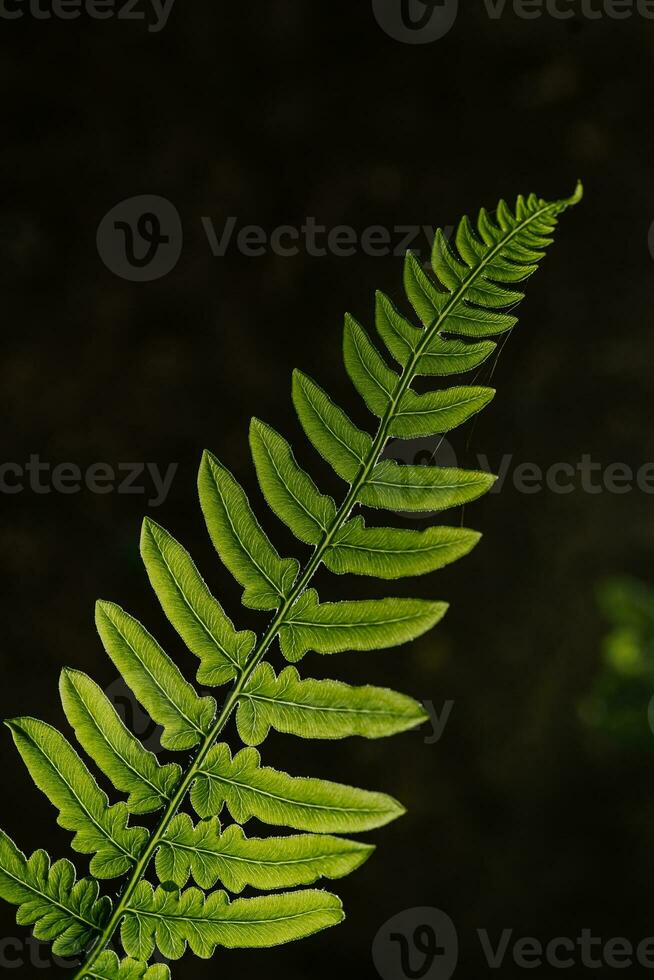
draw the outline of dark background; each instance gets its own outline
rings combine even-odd
[[[654,268],[647,237],[654,214],[652,171],[653,20],[522,20],[509,11],[492,21],[481,6],[461,11],[453,31],[433,44],[407,46],[384,34],[366,2],[183,3],[179,0],[164,31],[152,33],[140,22],[2,20],[2,251],[4,323],[0,379],[4,424],[2,460],[24,465],[35,452],[46,462],[180,464],[165,505],[148,508],[148,494],[0,494],[2,716],[32,714],[65,727],[56,692],[62,664],[83,668],[105,686],[116,679],[93,628],[94,599],[116,600],[144,620],[191,677],[193,662],[158,610],[137,555],[139,524],[146,511],[180,537],[238,624],[254,621],[239,609],[239,591],[212,552],[196,501],[195,474],[202,448],[212,448],[243,481],[277,546],[301,553],[260,502],[248,453],[247,424],[254,413],[292,438],[301,460],[327,488],[337,488],[299,433],[290,402],[290,371],[298,365],[315,376],[360,423],[370,425],[345,375],[340,354],[342,312],[348,309],[371,327],[373,290],[381,287],[401,304],[401,259],[391,256],[245,257],[233,245],[222,259],[212,256],[200,217],[263,226],[300,225],[309,214],[326,226],[452,225],[460,215],[531,190],[549,198],[566,196],[582,176],[587,198],[561,221],[557,243],[528,287],[520,319],[494,370],[498,398],[476,423],[450,440],[463,463],[468,451],[548,466],[582,459],[639,466],[653,459],[652,391]],[[304,671],[394,686],[435,703],[456,702],[442,740],[430,746],[419,732],[378,743],[307,744],[277,735],[264,746],[265,761],[291,770],[386,790],[409,806],[407,817],[373,836],[380,848],[368,866],[333,888],[346,900],[346,924],[296,945],[267,952],[219,952],[209,964],[187,955],[173,975],[375,976],[370,945],[385,920],[405,909],[426,904],[448,912],[460,933],[460,976],[487,976],[474,930],[574,939],[585,926],[603,938],[654,936],[650,877],[654,861],[654,737],[640,750],[624,749],[583,726],[577,709],[599,671],[604,624],[595,599],[598,581],[619,571],[654,580],[653,497],[636,489],[628,493],[518,493],[508,479],[502,490],[467,508],[463,521],[485,533],[480,547],[459,565],[389,591],[448,599],[453,606],[441,627],[409,648],[318,664],[308,656]],[[161,194],[178,208],[184,227],[184,249],[175,271],[151,283],[128,283],[105,267],[95,246],[98,223],[117,202],[141,194]],[[70,834],[56,827],[55,812],[30,782],[7,732],[0,743],[5,802],[2,825],[27,852],[43,845],[57,857],[70,855]],[[383,584],[322,576],[322,598],[383,594]],[[24,936],[8,906],[1,907],[0,936]],[[641,719],[646,734],[650,691],[644,690]],[[35,967],[27,960],[13,975],[33,976]],[[508,957],[501,976],[522,975]]]

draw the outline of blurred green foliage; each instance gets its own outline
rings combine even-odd
[[[603,641],[601,666],[590,692],[580,705],[580,716],[585,723],[621,746],[639,749],[650,746],[654,727],[654,588],[633,578],[617,577],[605,581],[598,590],[598,599],[601,611],[610,628]]]

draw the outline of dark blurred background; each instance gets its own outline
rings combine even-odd
[[[195,478],[201,450],[212,448],[242,480],[278,547],[302,553],[261,503],[247,447],[248,418],[255,413],[293,439],[300,459],[328,489],[337,487],[299,432],[290,401],[290,372],[297,365],[315,376],[362,426],[371,424],[345,376],[340,353],[342,314],[348,309],[371,328],[375,287],[402,303],[400,257],[353,254],[244,256],[232,241],[223,257],[213,256],[201,218],[210,218],[219,234],[229,216],[267,230],[315,219],[326,228],[453,224],[463,214],[531,190],[549,198],[567,196],[582,176],[587,198],[561,221],[556,244],[528,287],[519,322],[494,366],[495,402],[475,423],[449,440],[461,464],[483,452],[496,472],[505,453],[517,464],[577,464],[586,453],[603,469],[618,461],[636,470],[653,459],[652,410],[654,264],[647,240],[654,213],[652,154],[654,22],[636,14],[629,19],[523,19],[509,9],[493,20],[481,4],[461,10],[449,34],[430,44],[405,44],[383,31],[368,3],[277,1],[249,5],[177,2],[162,31],[128,20],[2,19],[2,258],[5,327],[0,377],[5,432],[1,463],[94,464],[177,464],[170,492],[158,507],[147,474],[134,480],[146,492],[75,493],[5,492],[18,471],[6,469],[0,504],[2,716],[33,714],[67,729],[56,693],[62,664],[83,668],[108,688],[116,677],[94,631],[94,599],[114,599],[143,620],[191,676],[194,662],[163,619],[140,564],[137,535],[147,512],[187,545],[213,589],[239,624],[266,622],[240,610],[240,593],[211,550],[196,499]],[[273,735],[264,747],[265,761],[293,771],[386,790],[404,801],[410,814],[374,836],[379,851],[357,875],[332,885],[347,903],[347,923],[303,943],[262,953],[221,951],[207,964],[189,955],[173,969],[178,977],[375,975],[370,946],[388,918],[414,906],[437,906],[455,922],[460,944],[459,977],[522,976],[509,952],[501,972],[488,970],[475,930],[486,928],[495,944],[504,928],[545,941],[591,928],[596,936],[641,939],[654,934],[650,880],[654,863],[654,739],[648,723],[649,677],[633,696],[639,738],[622,741],[583,711],[603,669],[602,642],[610,625],[597,600],[598,586],[616,573],[654,584],[654,496],[643,491],[587,493],[576,476],[570,493],[519,493],[509,474],[500,491],[446,518],[482,530],[485,538],[473,555],[447,570],[389,591],[448,599],[453,606],[441,627],[410,647],[369,656],[305,659],[304,673],[392,685],[441,707],[455,702],[441,740],[427,745],[428,729],[384,742],[313,744]],[[95,242],[99,223],[118,202],[143,194],[163,196],[178,209],[184,244],[176,268],[149,283],[127,281],[104,264]],[[0,742],[4,793],[2,825],[27,852],[43,845],[58,857],[70,855],[70,834],[56,827],[54,809],[31,784],[7,732]],[[378,582],[322,576],[322,598],[384,594]],[[34,976],[34,961],[11,947],[2,964],[17,977]],[[0,937],[25,936],[3,904]]]

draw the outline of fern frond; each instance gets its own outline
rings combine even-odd
[[[92,880],[76,881],[74,867],[64,860],[51,866],[44,851],[27,860],[5,834],[0,834],[0,896],[20,905],[19,921],[34,925],[37,937],[52,939],[59,954],[89,950],[74,980],[167,980],[168,967],[148,964],[155,950],[177,960],[189,946],[198,956],[210,957],[217,946],[265,947],[307,936],[342,921],[341,900],[321,890],[282,891],[349,874],[367,860],[373,847],[338,836],[374,830],[398,818],[405,810],[391,795],[315,778],[294,776],[263,765],[258,749],[271,730],[307,739],[380,738],[413,728],[426,719],[419,702],[389,689],[301,677],[295,666],[276,672],[265,658],[277,643],[285,659],[296,664],[306,655],[393,648],[424,634],[444,617],[446,601],[387,597],[321,603],[313,581],[317,569],[389,580],[434,572],[472,551],[481,536],[467,528],[434,526],[421,531],[367,526],[358,506],[404,512],[437,512],[471,502],[493,487],[493,475],[464,469],[402,465],[383,456],[387,440],[445,433],[465,423],[489,404],[496,391],[473,384],[413,390],[416,378],[443,379],[476,369],[497,349],[494,338],[516,325],[513,309],[524,296],[516,287],[537,270],[561,213],[582,198],[581,186],[570,199],[549,203],[533,195],[518,199],[513,210],[501,201],[493,218],[482,208],[475,223],[461,219],[452,245],[437,231],[429,271],[409,252],[404,267],[405,294],[420,323],[413,322],[380,292],[375,305],[376,338],[352,316],[346,316],[343,349],[346,371],[377,425],[374,435],[356,425],[315,380],[295,370],[291,397],[308,441],[347,486],[338,505],[297,462],[291,443],[264,422],[252,420],[250,446],[263,499],[300,542],[313,548],[305,564],[280,554],[260,524],[243,488],[214,454],[204,452],[197,482],[208,533],[223,564],[243,589],[244,606],[272,614],[260,636],[237,627],[208,588],[189,553],[168,531],[146,519],[140,547],[147,574],[165,615],[199,662],[198,682],[215,687],[233,682],[219,710],[213,697],[198,693],[145,627],[113,602],[98,602],[95,620],[107,653],[135,695],[162,730],[162,747],[192,755],[164,766],[130,733],[97,683],[79,671],[64,670],[60,687],[64,710],[82,748],[125,799],[112,804],[72,746],[56,729],[29,717],[7,723],[34,780],[59,811],[59,824],[74,833],[73,847],[90,858],[94,878],[126,877],[114,907]],[[251,819],[301,833],[247,838],[241,826]],[[233,750],[221,737],[234,712],[242,748]],[[153,830],[130,825],[130,816],[162,810]],[[236,894],[247,886],[270,894],[230,901],[223,887]],[[126,959],[107,948],[119,933]],[[145,877],[153,865],[161,884],[155,890]],[[223,830],[218,819],[225,808],[234,822]],[[181,810],[189,802],[200,820]]]

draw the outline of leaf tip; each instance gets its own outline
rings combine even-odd
[[[73,669],[67,666],[63,666],[60,672],[59,683],[59,689],[62,693],[71,687],[75,676],[79,676],[80,672]]]
[[[27,725],[30,719],[26,717],[17,717],[4,720],[4,725],[8,728],[11,733],[15,743],[20,748],[19,740],[24,739],[28,736]]]
[[[393,798],[393,815],[392,819],[398,819],[406,815],[408,811],[406,807],[401,803],[397,800]]]
[[[578,179],[573,195],[565,202],[568,206],[574,206],[582,200],[585,192],[583,183],[581,179]]]
[[[430,716],[428,712],[422,703],[416,701],[416,714],[415,725],[417,726],[423,724],[430,720]]]
[[[299,388],[301,388],[303,384],[307,377],[305,373],[296,367],[292,372],[292,387],[294,392]]]
[[[106,618],[108,614],[108,611],[110,604],[107,600],[97,599],[95,605],[95,620],[97,625],[99,619]]]
[[[214,453],[207,449],[204,449],[202,455],[199,470],[199,477],[201,477],[203,473],[208,471],[214,466],[220,466],[219,462]]]
[[[143,519],[141,531],[141,541],[142,543],[146,534],[153,534],[157,530],[162,530],[158,524],[149,516],[145,516]]]
[[[255,416],[253,416],[250,421],[249,431],[250,441],[255,437],[263,439],[271,430],[271,427]]]
[[[438,600],[431,603],[432,615],[436,618],[436,622],[440,621],[447,613],[450,608],[450,602]]]

